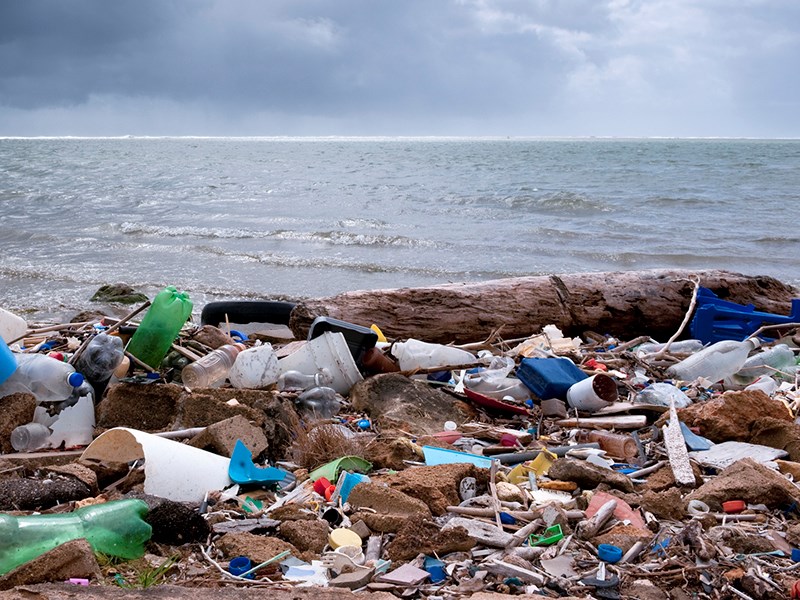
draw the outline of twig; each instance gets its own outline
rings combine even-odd
[[[135,364],[148,372],[157,372],[157,371],[127,351],[124,351],[125,355]]]
[[[649,358],[652,360],[657,360],[663,358],[668,351],[670,346],[682,333],[694,312],[697,300],[698,291],[699,293],[700,282],[698,278],[694,278],[690,280],[694,285],[694,287],[691,299],[690,304],[682,322],[675,334],[670,338],[662,349]]]

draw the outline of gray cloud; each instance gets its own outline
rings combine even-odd
[[[403,135],[729,135],[800,136],[797,73],[800,36],[792,26],[800,21],[800,4],[793,0],[574,0],[330,1],[258,0],[69,0],[10,0],[0,3],[0,135],[119,135],[123,134],[274,135]]]

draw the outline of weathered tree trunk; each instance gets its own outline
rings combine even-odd
[[[290,326],[297,337],[304,338],[313,319],[319,316],[328,316],[361,325],[377,324],[388,337],[398,339],[412,337],[435,343],[463,343],[479,341],[501,326],[500,335],[506,339],[524,337],[539,332],[544,325],[555,324],[571,337],[589,330],[628,339],[641,335],[648,335],[665,342],[679,327],[689,306],[694,284],[688,279],[693,276],[723,299],[743,304],[753,303],[759,311],[782,315],[789,315],[791,299],[798,296],[799,291],[768,276],[751,276],[723,271],[652,270],[647,271],[586,273],[512,278],[472,283],[448,284],[430,287],[388,289],[350,292],[326,298],[310,299],[300,303],[292,310]]]

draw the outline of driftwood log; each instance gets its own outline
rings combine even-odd
[[[435,343],[468,343],[484,339],[497,329],[503,339],[521,338],[537,333],[548,324],[555,324],[568,336],[580,335],[587,331],[613,335],[626,339],[647,334],[659,341],[665,341],[677,331],[688,309],[694,286],[690,278],[694,277],[723,299],[742,304],[753,303],[759,311],[788,316],[791,309],[791,299],[800,295],[796,289],[768,276],[753,276],[718,270],[693,271],[677,270],[651,270],[646,271],[586,273],[512,278],[472,283],[447,284],[436,286],[347,292],[336,296],[306,300],[296,305],[291,314],[290,327],[297,338],[304,339],[313,320],[319,316],[328,316],[356,324],[368,326],[374,323],[391,339],[416,338]]]

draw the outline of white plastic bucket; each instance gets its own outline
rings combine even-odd
[[[354,384],[363,380],[347,344],[343,334],[339,332],[327,332],[307,342],[299,349],[278,361],[281,373],[295,370],[312,376],[324,368],[333,376],[333,381],[330,386],[338,393],[342,395],[347,395]]]

